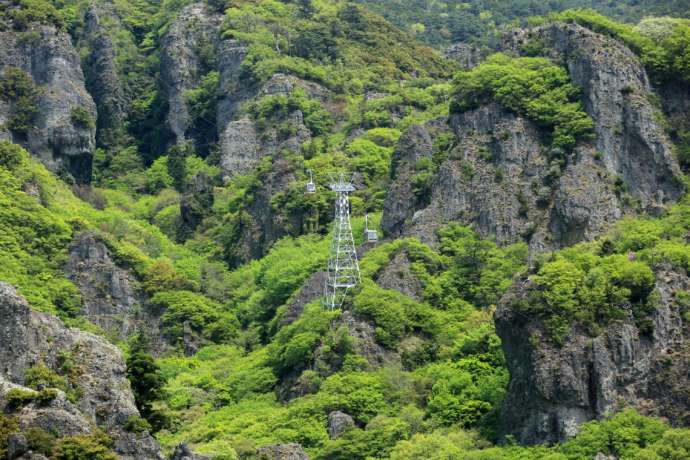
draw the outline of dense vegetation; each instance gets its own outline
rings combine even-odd
[[[451,105],[451,111],[464,111],[475,108],[490,101],[495,101],[510,110],[525,115],[540,125],[552,131],[551,147],[565,151],[571,151],[578,138],[593,134],[593,122],[585,112],[578,98],[578,90],[570,83],[567,71],[544,58],[511,58],[502,54],[495,54],[487,59],[486,62],[471,70],[458,73],[454,81],[454,98]]]
[[[647,334],[653,332],[650,316],[658,300],[655,274],[667,267],[690,271],[686,234],[690,229],[690,203],[685,199],[661,218],[626,218],[605,238],[540,257],[530,273],[525,243],[501,247],[459,223],[439,228],[437,248],[413,238],[386,241],[370,249],[361,257],[362,284],[354,290],[343,311],[325,312],[316,300],[294,319],[297,292],[326,262],[333,198],[321,173],[316,176],[319,192],[305,195],[306,171],[355,171],[359,188],[351,197],[355,239],[361,245],[365,213],[376,228],[395,163],[390,162],[398,139],[409,126],[472,109],[491,101],[534,121],[545,133],[545,151],[559,172],[577,141],[592,135],[593,125],[561,64],[542,57],[513,58],[497,53],[473,70],[455,73],[455,66],[364,8],[335,0],[208,2],[223,15],[222,37],[239,40],[248,49],[240,77],[255,89],[279,72],[319,86],[327,96],[319,99],[297,84],[288,94],[261,94],[238,109],[256,123],[260,136],[284,140],[296,134],[291,115],[299,110],[310,138],[301,145],[265,156],[254,170],[223,183],[219,166],[215,114],[222,92],[213,49],[205,46],[201,84],[184,95],[193,122],[189,142],[174,145],[163,121],[168,108],[159,74],[160,41],[186,0],[157,2],[124,0],[112,4],[118,20],[104,22],[115,44],[117,67],[131,104],[128,123],[106,136],[99,128],[93,188],[71,189],[15,144],[0,141],[0,279],[15,285],[35,309],[58,315],[67,323],[108,337],[125,350],[132,389],[142,417],[126,421],[130,432],[153,430],[167,452],[182,441],[217,459],[250,459],[263,444],[298,441],[315,459],[531,459],[582,459],[601,453],[625,459],[671,459],[688,457],[690,433],[628,410],[584,426],[579,436],[559,446],[520,447],[509,442],[497,448],[500,410],[509,376],[492,318],[496,305],[515,280],[530,277],[528,298],[515,300],[514,309],[542,321],[550,338],[561,344],[575,325],[595,336],[608,324],[627,315]],[[63,269],[73,237],[86,230],[105,243],[117,264],[131,271],[146,298],[141,308],[159,316],[167,352],[154,359],[144,333],[122,341],[88,322],[81,314],[82,301],[75,285],[64,277]],[[423,2],[427,12],[419,16],[419,2],[381,3],[398,24],[414,24],[412,31],[432,44],[467,38],[490,44],[497,27],[528,15],[580,4],[573,2]],[[657,82],[687,82],[688,24],[681,19],[648,19],[635,26],[617,23],[589,11],[569,11],[547,19],[577,22],[625,41],[639,55]],[[71,33],[86,56],[89,45],[78,40],[83,27],[83,1],[20,0],[8,14],[15,29],[24,32],[31,23],[52,24]],[[51,433],[35,431],[28,438],[33,450],[58,459],[113,459],[111,439],[101,433],[56,439]],[[69,377],[76,364],[65,354],[59,373],[38,365],[28,373],[27,385],[37,391],[12,393],[12,408],[50,402],[59,389],[78,402],[80,390]],[[0,85],[0,99],[11,104],[10,129],[20,135],[30,129],[39,89],[22,70],[8,69]],[[413,182],[415,200],[429,200],[429,183],[453,142],[452,134],[435,140],[433,159],[419,160]],[[248,251],[246,228],[261,227],[251,209],[261,204],[283,231],[264,248]],[[639,2],[614,6],[595,3],[606,12],[630,20],[662,6]],[[326,416],[335,409],[353,416],[355,425],[338,439],[329,439]],[[18,424],[11,411],[0,417],[0,458]],[[73,126],[88,130],[97,123],[82,107],[69,113]],[[182,222],[182,200],[201,216],[195,228]],[[281,173],[292,177],[289,184],[264,196],[265,186]],[[384,286],[392,271],[411,291],[407,295]],[[690,293],[678,292],[675,299],[689,322]],[[194,336],[200,348],[190,356],[185,355],[185,336]],[[208,177],[209,188],[201,193],[192,187],[199,178]],[[347,333],[350,327],[358,329],[360,340]]]
[[[554,0],[546,2],[537,0],[472,0],[468,1],[452,0],[357,0],[358,3],[364,4],[402,29],[410,32],[423,41],[433,45],[447,45],[459,42],[468,42],[480,45],[492,45],[503,29],[518,25],[525,25],[531,17],[576,8],[591,8],[615,20],[634,23],[649,15],[686,17],[689,11],[688,3],[684,1],[627,0],[615,2],[600,0]]]

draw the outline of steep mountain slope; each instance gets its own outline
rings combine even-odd
[[[688,21],[664,18],[626,26],[588,11],[571,11],[538,19],[491,42],[501,53],[480,52],[459,66],[362,7],[336,0],[192,2],[22,0],[2,3],[0,48],[12,59],[0,60],[3,138],[0,149],[0,273],[6,318],[20,318],[1,335],[0,363],[0,457],[104,458],[204,458],[232,459],[499,458],[682,458],[687,451],[687,332],[688,208],[683,171],[688,165]],[[333,204],[326,174],[339,170],[353,172],[351,211],[363,278],[340,311],[325,311],[320,304]],[[385,239],[377,244],[363,243],[364,214]],[[304,193],[309,169],[315,174],[317,193]],[[513,443],[562,442],[552,446],[521,447]]]
[[[450,0],[433,1],[425,0],[357,0],[357,3],[363,4],[384,17],[403,30],[409,31],[421,40],[432,45],[446,45],[458,42],[465,42],[488,45],[499,36],[503,29],[526,24],[531,17],[574,8],[591,8],[607,16],[623,22],[631,22],[635,23],[648,16],[664,16],[687,17],[690,11],[688,3],[682,0],[660,2],[651,0],[610,2],[598,0],[559,0],[546,2],[531,0],[508,1],[502,0],[472,0],[468,1]]]

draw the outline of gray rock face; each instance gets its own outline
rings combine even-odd
[[[461,69],[468,70],[480,64],[483,59],[487,56],[486,52],[480,48],[466,43],[457,43],[447,48],[444,52],[444,56],[455,61],[459,64]]]
[[[185,92],[198,86],[204,71],[212,70],[207,68],[208,64],[205,60],[214,55],[219,43],[218,30],[224,16],[211,10],[205,2],[198,2],[185,7],[180,13],[161,40],[161,77],[163,84],[163,89],[169,102],[168,125],[179,144],[189,138],[188,131],[191,126],[191,120],[185,97]]]
[[[13,31],[0,31],[0,73],[8,67],[18,67],[29,75],[40,89],[37,104],[37,114],[34,120],[34,126],[28,132],[26,138],[15,136],[13,140],[26,146],[30,153],[38,158],[51,170],[56,172],[63,169],[69,172],[78,183],[88,183],[91,178],[92,153],[95,147],[95,129],[85,126],[76,125],[72,120],[72,111],[76,108],[84,108],[94,121],[96,117],[96,107],[91,97],[86,90],[79,56],[73,47],[69,37],[66,33],[58,32],[52,26],[36,26],[29,31],[37,37],[30,40],[20,39],[20,35]],[[0,122],[5,122],[8,117],[8,104],[0,104]],[[10,133],[5,132],[3,137],[12,138]]]
[[[111,259],[108,248],[92,233],[87,232],[76,235],[70,250],[69,260],[65,268],[66,274],[77,286],[82,296],[83,302],[82,314],[105,330],[116,333],[118,337],[124,339],[136,331],[135,319],[140,312],[140,308],[143,297],[137,286],[137,281],[131,273],[117,266]]]
[[[247,116],[239,120],[231,122],[226,126],[222,133],[220,141],[222,154],[221,155],[220,165],[223,172],[223,176],[225,181],[236,175],[246,174],[252,170],[258,163],[263,153],[258,138],[254,122]]]
[[[120,339],[125,339],[141,329],[151,338],[152,353],[160,355],[168,346],[162,338],[159,318],[142,308],[144,297],[138,281],[132,272],[119,266],[114,262],[106,245],[93,232],[84,232],[76,235],[70,248],[69,259],[65,267],[66,276],[75,283],[82,297],[82,313],[87,319]]]
[[[300,445],[296,443],[291,443],[287,444],[280,444],[270,445],[263,447],[258,450],[258,455],[259,460],[309,460],[309,456],[304,451]]]
[[[412,125],[400,138],[392,157],[392,175],[394,179],[390,186],[384,205],[384,211],[381,226],[387,236],[392,237],[400,236],[417,208],[417,200],[413,192],[412,179],[415,173],[416,162],[421,158],[431,158],[433,151],[432,140],[428,129],[424,126]]]
[[[96,138],[98,145],[108,147],[116,145],[121,139],[124,134],[124,124],[128,110],[128,103],[117,71],[115,50],[108,32],[102,24],[98,4],[92,2],[85,14],[85,31],[83,40],[89,50],[89,54],[85,61],[86,86],[94,100],[98,109],[97,128]],[[108,15],[108,20],[116,20],[112,15]]]
[[[365,320],[353,314],[349,311],[344,311],[339,322],[348,326],[348,334],[353,340],[353,347],[356,353],[364,357],[371,366],[379,367],[389,363],[396,363],[400,361],[399,355],[392,351],[386,349],[379,344],[376,339],[376,331],[373,322]]]
[[[303,312],[306,305],[321,297],[323,295],[325,283],[327,278],[327,272],[321,271],[313,274],[306,282],[299,291],[289,302],[285,313],[280,321],[281,325],[287,325],[291,324],[299,318]]]
[[[17,415],[21,428],[36,426],[61,435],[88,433],[93,425],[97,424],[113,437],[117,451],[123,459],[161,459],[158,446],[154,439],[147,434],[134,435],[126,432],[123,428],[129,417],[139,415],[125,373],[125,366],[121,353],[116,347],[93,335],[79,330],[66,328],[60,320],[50,315],[32,311],[26,301],[18,295],[13,287],[5,283],[0,283],[0,317],[4,318],[0,326],[0,402],[0,406],[4,407],[3,395],[11,388],[22,387],[26,370],[35,365],[43,364],[54,370],[58,368],[59,353],[70,353],[72,359],[81,371],[74,375],[74,383],[81,389],[82,394],[76,403],[71,403],[61,391],[47,406],[38,406],[32,403],[22,408]]]
[[[423,287],[420,281],[411,271],[411,263],[405,251],[399,251],[381,271],[376,278],[376,283],[382,288],[397,291],[415,300],[420,301],[423,297]]]
[[[208,457],[203,456],[195,454],[186,444],[179,444],[175,449],[172,456],[171,455],[170,460],[208,460]]]
[[[259,97],[282,95],[288,96],[297,88],[303,89],[308,97],[324,102],[330,100],[331,92],[318,84],[280,73],[274,75],[257,90],[253,90],[242,85],[237,79],[239,75],[237,70],[244,56],[244,50],[235,50],[231,55],[229,66],[233,71],[224,71],[221,75],[228,74],[221,86],[224,96],[218,104],[218,124],[220,131],[221,168],[226,181],[236,175],[246,174],[258,165],[260,159],[265,156],[274,156],[284,149],[299,151],[303,143],[308,142],[311,138],[311,131],[305,126],[302,111],[296,110],[290,113],[284,122],[284,126],[290,134],[286,136],[276,127],[270,126],[266,128],[259,139],[254,121],[247,116],[237,120],[232,120],[238,103],[254,96]]]
[[[633,407],[645,414],[667,417],[673,424],[686,424],[690,422],[689,399],[686,389],[689,382],[690,361],[687,354],[690,345],[687,340],[688,325],[682,321],[680,309],[674,300],[674,292],[687,289],[690,283],[687,275],[663,269],[657,273],[657,286],[661,299],[658,307],[652,316],[655,331],[650,335],[642,334],[630,319],[610,324],[602,334],[593,339],[576,326],[560,348],[547,339],[539,322],[515,313],[509,306],[514,299],[526,298],[530,287],[529,281],[518,285],[502,300],[495,314],[496,330],[501,338],[511,376],[502,412],[502,423],[504,434],[511,434],[524,443],[559,442],[577,433],[580,424],[624,407]]]
[[[649,100],[652,90],[647,74],[635,54],[619,42],[574,24],[551,24],[526,32],[537,39],[544,40],[547,47],[559,56],[565,57],[570,77],[575,85],[581,87],[585,109],[595,122],[596,139],[595,148],[603,154],[603,161],[609,171],[619,175],[629,187],[631,193],[640,200],[644,208],[652,210],[662,207],[666,201],[677,199],[683,190],[678,181],[679,174],[678,167],[673,157],[671,144],[656,116],[657,111]]]
[[[329,437],[332,439],[336,439],[340,437],[344,432],[355,426],[354,419],[349,415],[340,411],[334,411],[328,414],[328,427]]]
[[[239,264],[253,259],[262,257],[274,242],[287,234],[288,222],[276,215],[271,205],[271,200],[274,194],[284,190],[295,181],[294,165],[278,156],[273,162],[272,169],[261,177],[262,187],[255,192],[252,203],[246,209],[250,218],[243,222],[241,230],[238,236],[238,250],[234,264]]]
[[[449,125],[456,137],[456,145],[439,167],[431,185],[429,204],[421,208],[412,191],[416,158],[429,155],[429,141],[419,130],[431,131],[433,124],[413,128],[401,138],[394,160],[398,162],[384,209],[382,227],[388,236],[413,235],[431,244],[435,243],[435,231],[447,222],[458,221],[472,225],[483,237],[493,237],[502,245],[524,240],[529,242],[531,253],[562,247],[600,235],[625,213],[640,210],[655,213],[682,194],[679,168],[672,155],[671,146],[648,98],[652,91],[643,68],[635,56],[620,43],[577,26],[557,24],[518,33],[512,37],[509,46],[517,50],[528,36],[544,41],[553,58],[565,60],[573,82],[582,88],[585,109],[595,122],[596,139],[591,142],[581,141],[562,170],[545,156],[544,133],[531,121],[492,104],[451,116]]]
[[[247,49],[236,40],[224,40],[220,43],[218,52],[219,90],[220,95],[217,107],[217,124],[219,132],[222,133],[227,125],[236,118],[239,104],[248,99],[255,93],[255,89],[249,87],[240,79],[241,65],[247,53]]]

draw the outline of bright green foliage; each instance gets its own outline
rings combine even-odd
[[[202,295],[193,292],[179,290],[181,291],[165,291],[157,292],[150,300],[151,307],[164,312],[161,319],[168,336],[174,341],[182,338],[184,334],[184,328],[187,324],[192,330],[215,342],[227,342],[235,336],[238,323],[234,315],[230,312],[224,312],[218,303]]]
[[[168,156],[162,156],[154,161],[152,165],[146,170],[147,190],[152,194],[158,194],[160,191],[173,185],[173,178],[170,176],[168,166]]]
[[[81,435],[69,436],[61,439],[57,442],[52,458],[56,460],[117,460],[118,456],[112,451],[112,440],[105,434],[98,430],[96,433],[89,435]]]
[[[28,369],[25,373],[25,385],[31,388],[38,390],[42,388],[54,388],[66,391],[67,389],[67,382],[65,378],[55,373],[43,364],[39,364]]]
[[[33,126],[33,121],[38,112],[37,104],[38,100],[39,92],[30,76],[20,68],[14,67],[7,67],[4,71],[3,77],[0,83],[0,98],[12,104],[11,105],[6,125],[12,131],[21,136],[26,136],[28,132]]]
[[[580,10],[571,10],[551,15],[547,19],[578,23],[597,32],[611,36],[621,40],[632,50],[639,55],[642,62],[649,70],[654,78],[661,82],[671,81],[688,82],[690,73],[690,56],[688,52],[690,41],[690,24],[687,20],[668,18],[649,18],[644,20],[637,26],[616,22],[592,10],[584,9]]]
[[[21,165],[25,155],[23,149],[19,146],[6,141],[0,141],[0,167],[1,167],[11,172]]]
[[[77,106],[72,109],[70,114],[70,118],[73,124],[77,127],[85,129],[95,129],[96,125],[95,121],[91,115],[88,110],[81,106]]]
[[[469,71],[461,72],[454,79],[453,101],[451,111],[465,111],[475,108],[489,100],[496,101],[508,109],[526,116],[545,128],[552,130],[552,146],[571,151],[578,138],[590,135],[593,131],[593,122],[584,111],[578,99],[578,90],[570,83],[567,70],[544,58],[511,58],[502,54],[495,54],[487,59],[485,63]]]
[[[10,417],[4,414],[0,414],[0,457],[5,457],[7,448],[7,444],[9,436],[14,433],[19,431],[19,426],[17,421],[14,417]]]
[[[534,313],[542,317],[556,342],[562,343],[569,331],[570,322],[575,321],[583,324],[595,335],[598,331],[597,325],[606,325],[610,320],[626,318],[627,314],[626,305],[630,305],[633,313],[639,325],[643,325],[647,314],[655,308],[655,298],[652,294],[656,280],[650,268],[642,262],[629,260],[625,255],[613,255],[605,257],[584,256],[573,260],[568,257],[558,257],[544,265],[532,279],[539,287],[530,294],[529,299],[516,303],[518,309],[526,313]]]
[[[433,45],[446,46],[460,42],[473,44],[479,47],[492,45],[508,29],[523,24],[536,15],[541,15],[570,8],[593,8],[599,12],[622,22],[633,23],[648,16],[686,16],[688,6],[683,2],[648,0],[623,0],[613,3],[607,0],[561,0],[554,2],[546,2],[539,0],[519,0],[500,2],[489,0],[438,0],[431,2],[424,0],[357,0],[357,3],[364,4],[402,29],[412,32],[418,39]]]
[[[301,88],[295,88],[289,96],[281,95],[266,96],[253,103],[249,108],[249,111],[256,120],[260,129],[265,129],[270,125],[278,124],[285,121],[288,116],[297,110],[302,112],[305,125],[309,128],[313,135],[317,136],[328,132],[333,125],[333,121],[330,114],[324,109],[318,100],[308,98],[305,91]]]
[[[10,10],[8,15],[12,22],[13,27],[18,30],[23,30],[30,26],[31,23],[38,23],[52,25],[59,29],[64,27],[63,15],[55,7],[52,3],[46,0],[19,0],[14,2],[17,7]]]

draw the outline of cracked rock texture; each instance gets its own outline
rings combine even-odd
[[[130,460],[161,459],[158,443],[147,433],[136,434],[127,432],[124,427],[129,417],[139,415],[125,373],[125,363],[118,348],[95,335],[67,327],[58,319],[48,314],[32,311],[25,299],[21,297],[11,285],[0,282],[0,317],[4,319],[0,324],[0,407],[7,410],[4,396],[11,388],[23,388],[26,370],[41,363],[56,372],[59,367],[59,357],[61,353],[70,353],[78,371],[71,377],[82,393],[73,404],[61,391],[48,405],[27,404],[16,413],[21,428],[38,427],[61,436],[90,433],[97,424],[113,438],[116,451],[121,458]]]
[[[75,124],[72,120],[72,111],[79,107],[84,108],[92,119],[96,120],[96,107],[92,98],[86,89],[79,56],[72,44],[69,35],[50,26],[35,26],[23,34],[10,30],[0,31],[0,74],[10,67],[20,68],[31,77],[38,89],[37,110],[32,126],[25,136],[0,130],[0,138],[10,139],[25,146],[30,153],[39,159],[53,172],[67,172],[79,183],[87,183],[91,181],[92,156],[95,146],[95,128]],[[0,123],[6,123],[11,107],[7,101],[0,101]]]
[[[435,243],[435,231],[447,222],[458,221],[474,226],[483,237],[493,237],[502,245],[527,240],[532,253],[559,248],[598,236],[624,214],[636,211],[658,212],[682,195],[681,173],[672,153],[671,144],[650,100],[652,89],[645,71],[636,56],[619,42],[575,25],[553,24],[534,29],[516,32],[506,40],[505,47],[516,52],[529,40],[538,39],[545,43],[545,54],[565,62],[573,83],[582,88],[583,106],[594,121],[596,137],[592,140],[581,140],[562,171],[546,159],[544,132],[531,121],[491,103],[467,112],[452,114],[446,127],[439,127],[439,121],[411,127],[401,138],[395,153],[393,179],[384,207],[382,226],[387,236],[413,235],[431,244]],[[443,130],[453,133],[455,145],[448,153],[448,158],[439,165],[425,201],[415,195],[412,186],[417,158],[433,155],[433,142]]]
[[[512,435],[523,443],[560,442],[576,434],[581,424],[623,407],[632,407],[647,415],[665,417],[675,425],[688,425],[690,421],[690,395],[687,390],[690,372],[688,328],[674,299],[675,292],[690,288],[688,274],[672,271],[670,267],[662,267],[656,274],[660,303],[651,318],[655,327],[652,334],[643,334],[631,319],[612,323],[598,337],[591,337],[575,326],[561,347],[557,346],[546,335],[540,323],[515,312],[510,305],[516,299],[527,298],[531,286],[529,281],[519,283],[504,297],[495,314],[496,330],[501,339],[510,373],[508,392],[504,401],[501,420],[503,433]]]

